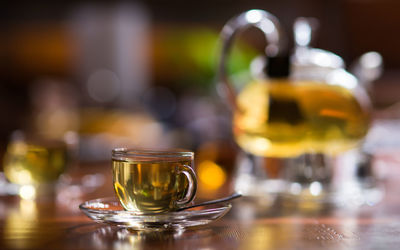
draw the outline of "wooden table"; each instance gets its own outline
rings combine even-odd
[[[106,180],[101,188],[83,193],[71,186],[69,192],[52,197],[42,197],[35,201],[23,200],[16,196],[12,197],[1,197],[0,202],[0,249],[205,249],[316,249],[400,249],[400,198],[398,194],[400,186],[400,171],[394,166],[390,169],[391,173],[385,180],[386,196],[382,202],[372,207],[366,206],[355,209],[333,208],[329,209],[325,207],[308,211],[291,210],[280,206],[264,206],[251,200],[245,199],[235,201],[232,209],[225,217],[209,225],[184,231],[150,232],[129,232],[109,225],[95,223],[85,216],[78,208],[78,204],[84,200],[113,195],[109,165],[101,165],[81,168],[78,172],[81,176],[86,173],[98,172],[104,174]]]

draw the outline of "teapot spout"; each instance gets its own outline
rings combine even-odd
[[[379,78],[382,74],[383,70],[383,60],[382,55],[377,52],[372,51],[363,54],[352,64],[350,68],[350,72],[356,76],[361,84],[368,90],[370,90],[372,82]]]

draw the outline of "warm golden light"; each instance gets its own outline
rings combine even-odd
[[[32,200],[36,198],[36,190],[34,186],[32,185],[24,185],[23,187],[22,185],[19,191],[19,195],[22,199],[27,200]]]
[[[38,232],[38,223],[37,221],[39,216],[36,202],[31,200],[20,200],[19,207],[14,209],[10,210],[5,221],[3,235],[4,239],[6,239],[7,249],[32,249],[37,248],[36,245],[39,242],[28,237],[28,232]]]
[[[204,186],[208,189],[214,190],[220,188],[226,181],[227,177],[225,172],[222,167],[215,163],[211,161],[206,160],[206,161],[201,162],[198,167],[198,173],[200,181],[204,184]]]

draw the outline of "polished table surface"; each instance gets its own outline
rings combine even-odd
[[[110,171],[107,163],[93,166],[86,166],[75,169],[75,180],[92,173],[104,174],[105,180],[99,188],[91,189],[83,189],[72,183],[54,196],[44,196],[34,200],[24,200],[16,196],[4,196],[0,198],[0,249],[247,249],[400,249],[400,199],[398,195],[400,186],[400,171],[395,164],[386,169],[387,175],[382,183],[386,190],[386,195],[378,205],[353,208],[332,208],[321,206],[315,206],[305,210],[266,204],[264,200],[243,199],[234,201],[232,210],[224,217],[213,223],[205,226],[179,231],[145,232],[124,230],[110,225],[93,222],[79,210],[78,205],[85,200],[113,195]]]

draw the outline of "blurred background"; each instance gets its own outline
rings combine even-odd
[[[368,51],[379,51],[384,58],[385,70],[383,77],[373,84],[371,93],[373,102],[377,109],[388,107],[400,100],[399,74],[400,62],[400,17],[397,12],[400,7],[400,2],[395,0],[340,0],[330,1],[308,0],[265,0],[233,1],[221,0],[185,1],[181,0],[155,1],[66,1],[15,3],[4,4],[0,11],[0,154],[4,154],[12,133],[18,129],[54,139],[69,137],[76,146],[77,156],[83,163],[110,160],[110,149],[117,146],[166,147],[188,148],[196,151],[198,174],[206,189],[215,190],[225,183],[229,176],[238,149],[232,140],[229,110],[216,94],[216,64],[220,51],[219,32],[228,19],[248,9],[257,8],[269,11],[280,19],[287,33],[291,35],[294,19],[301,16],[318,18],[319,28],[313,46],[334,52],[343,57],[348,65],[359,56]],[[251,60],[263,51],[265,43],[260,33],[248,30],[236,45],[229,62],[229,69],[236,82],[246,82],[250,77],[248,69]],[[207,183],[207,175],[213,175],[213,179]],[[79,137],[71,137],[71,131]]]

